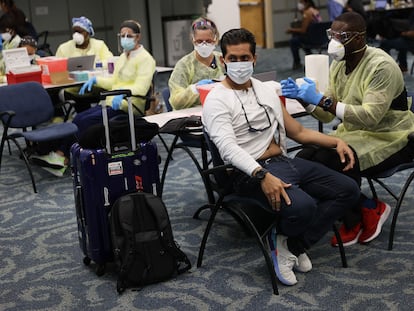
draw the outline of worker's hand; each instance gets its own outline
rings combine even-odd
[[[84,95],[86,90],[89,92],[91,92],[92,88],[93,85],[97,83],[96,77],[91,77],[88,81],[84,83],[79,92],[79,95]]]
[[[198,81],[196,84],[197,86],[209,84],[214,83],[214,81],[210,79],[205,79]]]
[[[281,86],[282,96],[289,98],[296,99],[298,95],[298,92],[299,88],[295,81],[290,77],[286,80],[283,80],[280,82]]]
[[[316,84],[310,79],[305,77],[304,80],[307,83],[303,83],[299,88],[297,97],[307,103],[317,106],[322,98],[324,96],[316,90]]]
[[[122,95],[117,95],[113,97],[112,102],[112,109],[117,110],[119,110],[121,107],[122,101],[124,97],[124,94],[120,94]]]

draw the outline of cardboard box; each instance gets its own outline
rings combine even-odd
[[[58,85],[61,84],[67,84],[75,82],[75,80],[70,78],[69,75],[68,71],[62,71],[60,72],[51,72],[49,76],[51,85],[52,84]],[[42,78],[43,80],[43,77]]]
[[[42,83],[42,71],[40,70],[38,71],[21,73],[17,73],[9,72],[6,75],[8,84],[13,84],[32,81]]]

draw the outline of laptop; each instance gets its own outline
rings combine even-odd
[[[85,56],[73,57],[69,57],[67,61],[67,69],[70,73],[72,71],[89,70],[94,70],[94,67],[95,55],[87,55]]]
[[[375,9],[378,10],[385,10],[387,5],[387,0],[376,0],[375,3]]]

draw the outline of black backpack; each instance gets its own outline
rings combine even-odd
[[[191,269],[191,264],[184,252],[180,250],[177,244],[174,240],[171,226],[168,214],[165,206],[161,198],[149,193],[139,192],[135,192],[121,197],[115,202],[111,210],[110,221],[111,219],[111,231],[115,260],[118,265],[119,271],[117,285],[117,291],[121,294],[127,287],[135,287],[140,288],[148,284],[164,281],[184,272]]]

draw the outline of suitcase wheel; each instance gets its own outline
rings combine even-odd
[[[90,258],[86,256],[86,257],[83,258],[83,263],[87,266],[91,263],[91,259]]]
[[[105,264],[99,264],[98,266],[97,264],[96,272],[95,272],[97,276],[102,276],[105,272]]]

